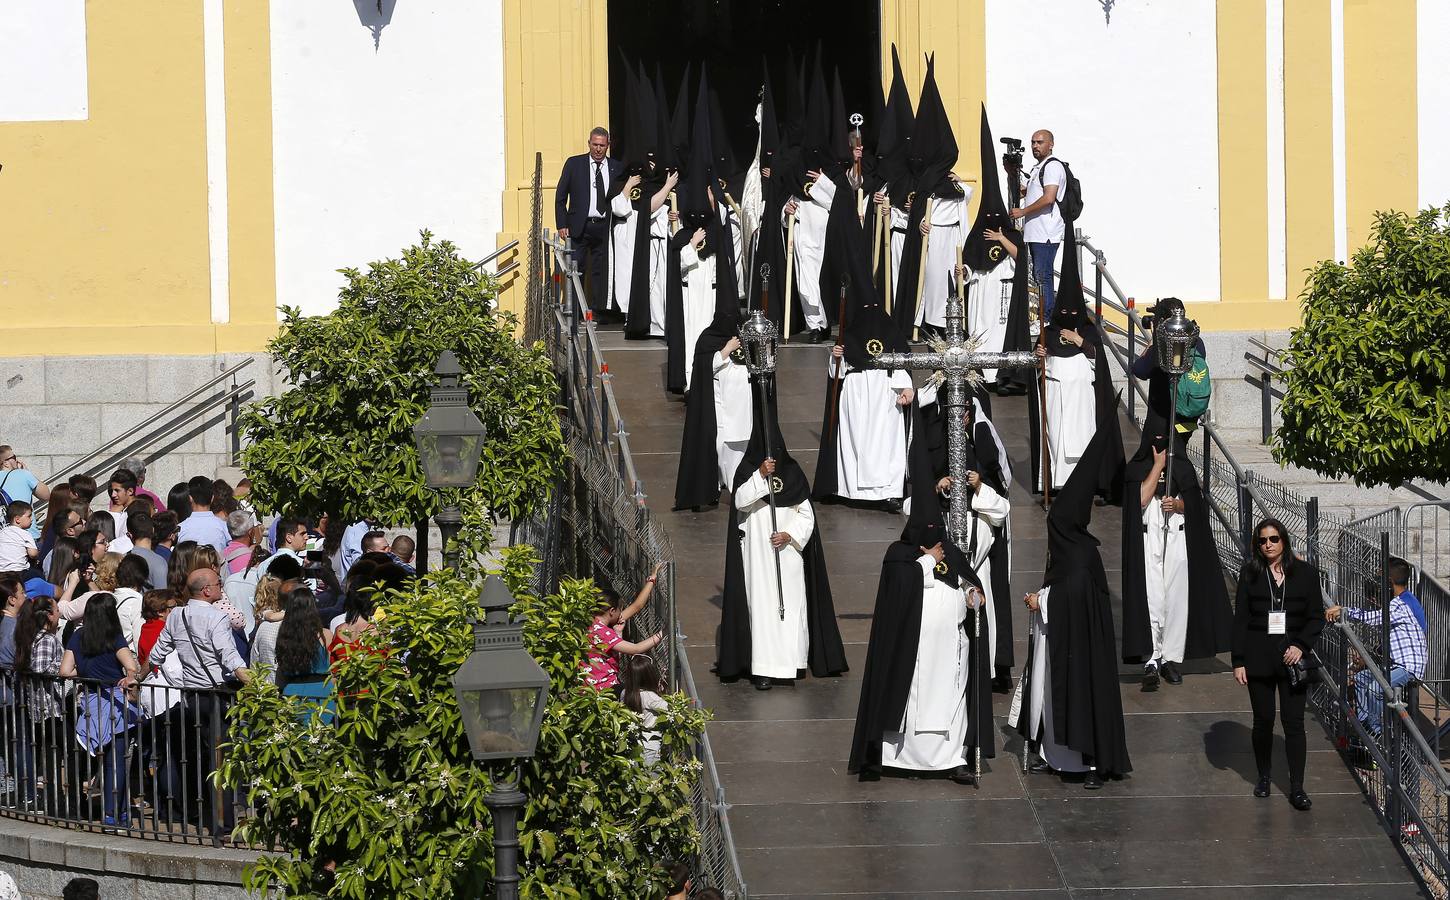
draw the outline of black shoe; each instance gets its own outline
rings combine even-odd
[[[966,765],[959,765],[952,770],[950,776],[951,780],[958,784],[965,785],[974,785],[976,781],[972,768]]]
[[[1270,795],[1271,779],[1267,776],[1263,776],[1258,781],[1253,791],[1253,795],[1258,798],[1266,798]]]
[[[822,343],[828,334],[828,329],[824,328],[814,329],[809,332],[809,343],[818,345]]]
[[[1038,755],[1034,754],[1030,759],[1027,768],[1028,774],[1053,774],[1055,771],[1047,762]]]
[[[1171,661],[1167,661],[1162,664],[1161,670],[1163,679],[1172,685],[1181,685],[1183,680],[1182,675],[1177,663]]]
[[[769,691],[772,687],[772,683],[769,678],[760,676],[752,676],[751,681],[757,691]]]
[[[999,674],[994,676],[991,682],[991,691],[997,694],[1010,694],[1013,687],[1010,674]]]
[[[1153,692],[1158,690],[1160,682],[1158,666],[1150,663],[1145,667],[1141,682],[1141,690],[1144,692]]]
[[[1082,784],[1085,790],[1100,790],[1104,785],[1104,781],[1100,773],[1094,769],[1090,769],[1087,773]]]
[[[1302,788],[1298,788],[1291,791],[1289,799],[1290,804],[1298,811],[1307,811],[1311,809],[1312,805],[1312,801]]]
[[[888,499],[881,501],[881,508],[889,513],[898,514],[902,513],[903,503],[901,499]]]

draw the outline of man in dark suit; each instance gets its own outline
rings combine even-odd
[[[556,191],[556,226],[560,237],[572,239],[575,259],[582,277],[590,308],[598,315],[607,312],[608,295],[607,268],[609,207],[606,197],[608,186],[623,168],[623,163],[607,157],[611,139],[607,129],[597,126],[590,133],[587,153],[568,158],[564,163]]]

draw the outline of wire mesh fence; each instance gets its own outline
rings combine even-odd
[[[585,303],[569,245],[543,232],[539,209],[540,180],[537,160],[534,187],[535,217],[531,244],[526,338],[546,342],[560,387],[559,405],[569,456],[566,471],[547,506],[514,526],[513,541],[532,544],[543,558],[535,573],[535,590],[552,592],[563,578],[591,578],[630,599],[662,563],[651,602],[628,622],[628,638],[636,641],[659,631],[667,637],[651,652],[670,688],[699,699],[676,620],[677,604],[673,552],[667,533],[648,507],[644,486],[635,469],[624,420],[615,401],[607,363]],[[714,886],[730,900],[745,900],[747,893],[731,836],[726,803],[708,736],[703,734],[694,749],[702,773],[692,789],[692,807],[701,842],[691,878],[696,891]]]

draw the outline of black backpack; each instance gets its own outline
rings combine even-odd
[[[1062,218],[1068,222],[1074,222],[1080,217],[1083,207],[1080,183],[1067,163],[1055,157],[1049,157],[1043,164],[1038,176],[1040,181],[1047,164],[1053,161],[1059,162],[1064,169],[1066,185],[1064,190],[1057,200],[1057,204]]]

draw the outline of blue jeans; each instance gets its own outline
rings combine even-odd
[[[1059,246],[1055,243],[1029,243],[1033,269],[1038,279],[1042,297],[1041,323],[1045,326],[1050,320],[1054,306],[1055,294],[1053,287],[1053,269]]]
[[[1368,670],[1363,670],[1354,676],[1358,716],[1372,735],[1379,736],[1382,727],[1381,718],[1384,696],[1379,684],[1372,676]],[[1400,688],[1412,680],[1411,674],[1403,667],[1394,664],[1388,672],[1388,680],[1393,687]]]

